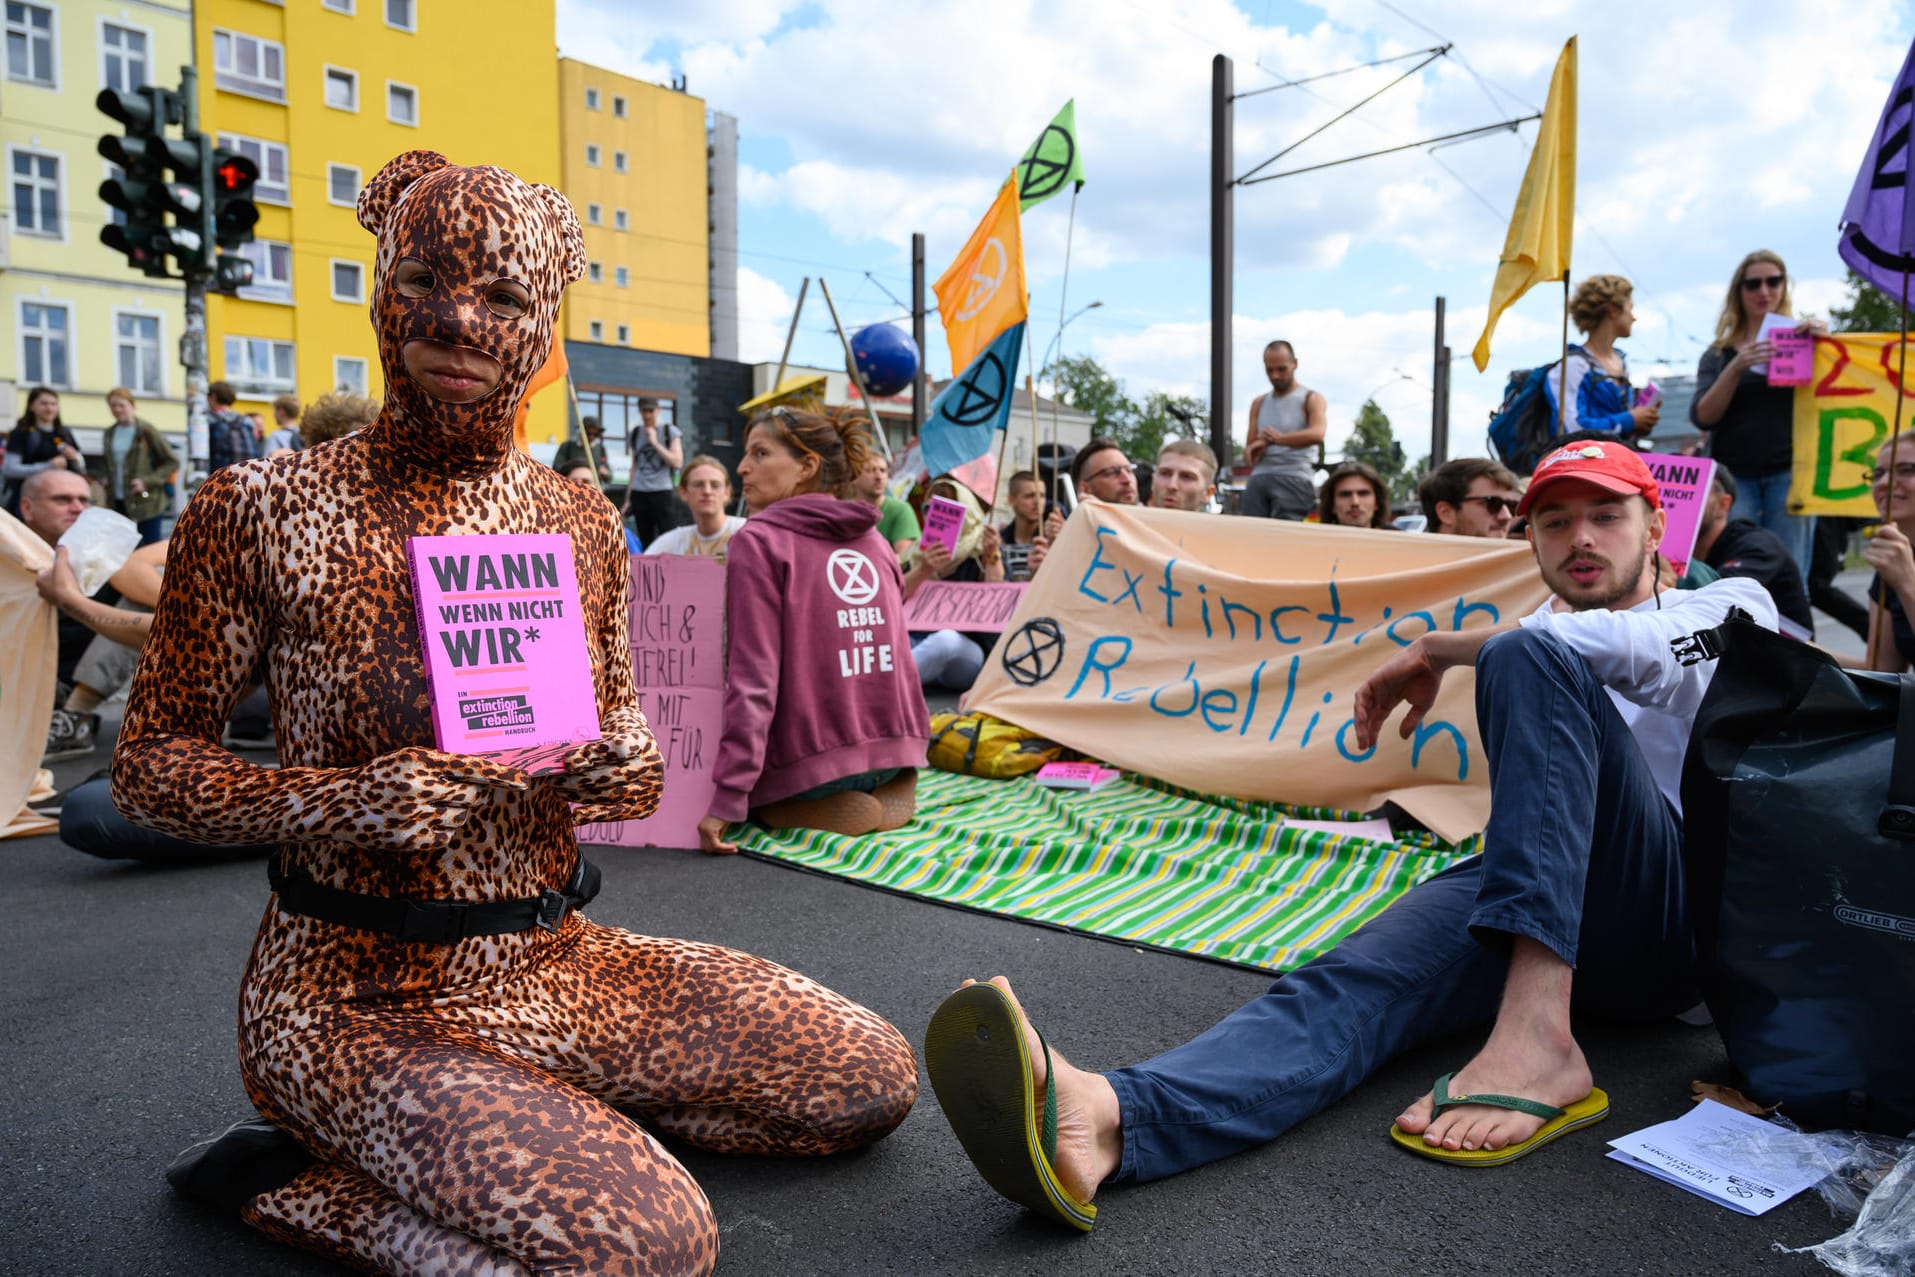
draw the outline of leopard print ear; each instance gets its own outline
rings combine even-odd
[[[531,188],[547,205],[552,215],[564,282],[569,285],[582,279],[586,272],[586,253],[580,224],[575,210],[563,194],[548,185],[534,183]]]
[[[360,192],[357,203],[357,216],[361,226],[376,236],[381,233],[388,217],[406,189],[420,177],[450,164],[447,158],[438,152],[426,150],[414,150],[400,154],[388,162]]]

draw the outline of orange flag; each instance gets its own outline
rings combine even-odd
[[[550,355],[544,364],[534,373],[513,417],[513,444],[520,452],[529,452],[526,426],[530,400],[543,388],[563,379],[568,375],[568,364],[564,353],[563,342],[555,332]]]
[[[953,373],[960,373],[1003,331],[1028,317],[1028,299],[1021,240],[1020,197],[1014,170],[984,217],[950,267],[934,284],[951,354]]]

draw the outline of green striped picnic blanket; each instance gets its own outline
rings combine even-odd
[[[991,780],[926,768],[919,773],[917,819],[903,830],[854,838],[814,831],[745,827],[737,841],[749,853],[900,892],[1129,942],[1270,970],[1286,970],[1321,955],[1411,887],[1475,851],[1477,839],[1456,847],[1421,833],[1386,842],[1285,827],[1285,819],[1357,819],[1353,814],[1205,796],[1129,776],[1092,793],[1047,789],[1029,779]]]

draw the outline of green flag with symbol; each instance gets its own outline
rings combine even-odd
[[[1075,123],[1074,99],[1067,102],[1018,162],[1017,171],[1021,212],[1061,192],[1069,183],[1080,189],[1085,179]]]

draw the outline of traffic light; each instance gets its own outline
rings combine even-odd
[[[98,190],[102,200],[125,213],[125,224],[110,223],[101,229],[101,240],[149,277],[168,277],[165,259],[168,250],[165,199],[161,189],[165,171],[149,154],[148,146],[180,112],[176,95],[152,85],[127,92],[104,89],[96,96],[96,106],[125,127],[125,136],[105,135],[98,141],[98,153],[121,169],[123,176],[103,182]]]
[[[176,258],[182,274],[196,274],[211,268],[212,247],[206,236],[204,183],[211,141],[196,132],[175,140],[158,134],[146,140],[147,160],[173,177],[156,183],[155,197],[160,207],[173,217],[173,225],[153,237],[164,251]]]
[[[212,190],[215,236],[219,249],[235,250],[254,239],[253,229],[259,219],[259,213],[252,197],[259,172],[257,164],[246,156],[217,148],[212,155]]]

